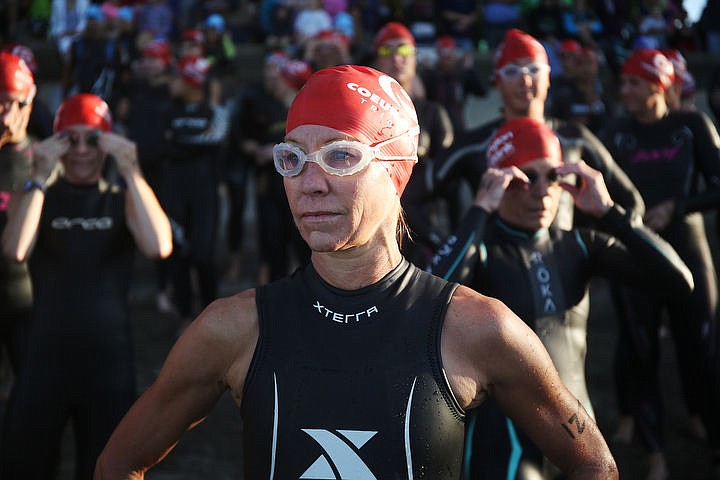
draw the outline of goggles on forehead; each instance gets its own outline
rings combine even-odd
[[[532,63],[522,66],[510,63],[497,70],[496,72],[504,81],[511,81],[519,79],[524,75],[528,75],[535,79],[536,79],[542,74],[544,74],[550,71],[550,66],[543,63]]]
[[[396,47],[385,45],[378,47],[377,52],[378,56],[383,57],[388,57],[397,54],[404,57],[409,57],[415,55],[416,49],[415,47],[409,44],[402,44]]]
[[[359,172],[368,166],[372,160],[387,161],[410,161],[417,162],[417,156],[389,156],[380,154],[381,147],[402,138],[407,135],[415,135],[419,133],[420,128],[416,127],[404,133],[381,142],[372,146],[357,141],[343,140],[334,141],[323,146],[314,152],[306,153],[297,145],[285,142],[277,144],[273,147],[273,157],[275,168],[282,176],[291,177],[298,175],[308,161],[318,164],[328,174],[339,176],[348,176]]]

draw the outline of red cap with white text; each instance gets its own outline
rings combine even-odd
[[[495,133],[490,142],[487,153],[488,167],[504,168],[512,166],[520,166],[531,161],[542,158],[561,159],[561,148],[560,143],[556,135],[544,122],[528,117],[522,117],[510,120],[501,126]]]
[[[625,62],[622,68],[622,75],[628,75],[635,76],[658,86],[664,91],[674,82],[674,68],[672,64],[661,51],[653,49],[639,49],[634,52]]]
[[[406,157],[410,160],[416,160],[418,135],[404,135],[418,128],[418,122],[415,108],[407,92],[391,77],[370,67],[349,65],[321,69],[312,75],[298,93],[289,110],[286,125],[287,133],[302,125],[318,125],[332,128],[351,136],[361,142],[372,146],[392,138],[399,137],[397,141],[391,142],[381,148],[383,155]],[[383,161],[399,195],[406,185],[415,162],[411,161]]]
[[[0,92],[17,95],[28,101],[31,101],[36,91],[33,74],[28,66],[22,58],[11,53],[5,52],[0,52]]]

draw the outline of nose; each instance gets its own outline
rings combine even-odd
[[[314,162],[306,162],[302,170],[298,175],[301,185],[303,193],[311,195],[321,194],[328,191],[328,176],[329,174],[324,171],[321,166]]]

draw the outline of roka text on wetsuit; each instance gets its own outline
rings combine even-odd
[[[482,293],[500,299],[534,329],[547,349],[563,381],[590,414],[594,416],[585,378],[586,333],[589,310],[588,289],[592,276],[602,276],[660,294],[689,289],[688,273],[675,253],[646,228],[633,223],[621,207],[616,206],[598,221],[604,232],[583,228],[567,231],[555,226],[534,232],[517,230],[479,207],[472,207],[457,229],[438,253],[429,269],[436,275],[465,284]],[[482,478],[502,478],[517,470],[521,459],[541,464],[540,451],[504,417],[493,402],[488,402],[470,415],[466,448],[466,475],[483,473]]]

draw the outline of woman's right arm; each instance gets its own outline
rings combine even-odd
[[[254,290],[249,290],[233,297],[217,300],[205,309],[189,326],[171,350],[156,380],[138,399],[115,429],[98,460],[94,480],[138,480],[144,478],[145,472],[169,454],[185,433],[203,420],[228,388],[232,391],[234,400],[240,405],[245,380],[258,338],[258,326]]]

